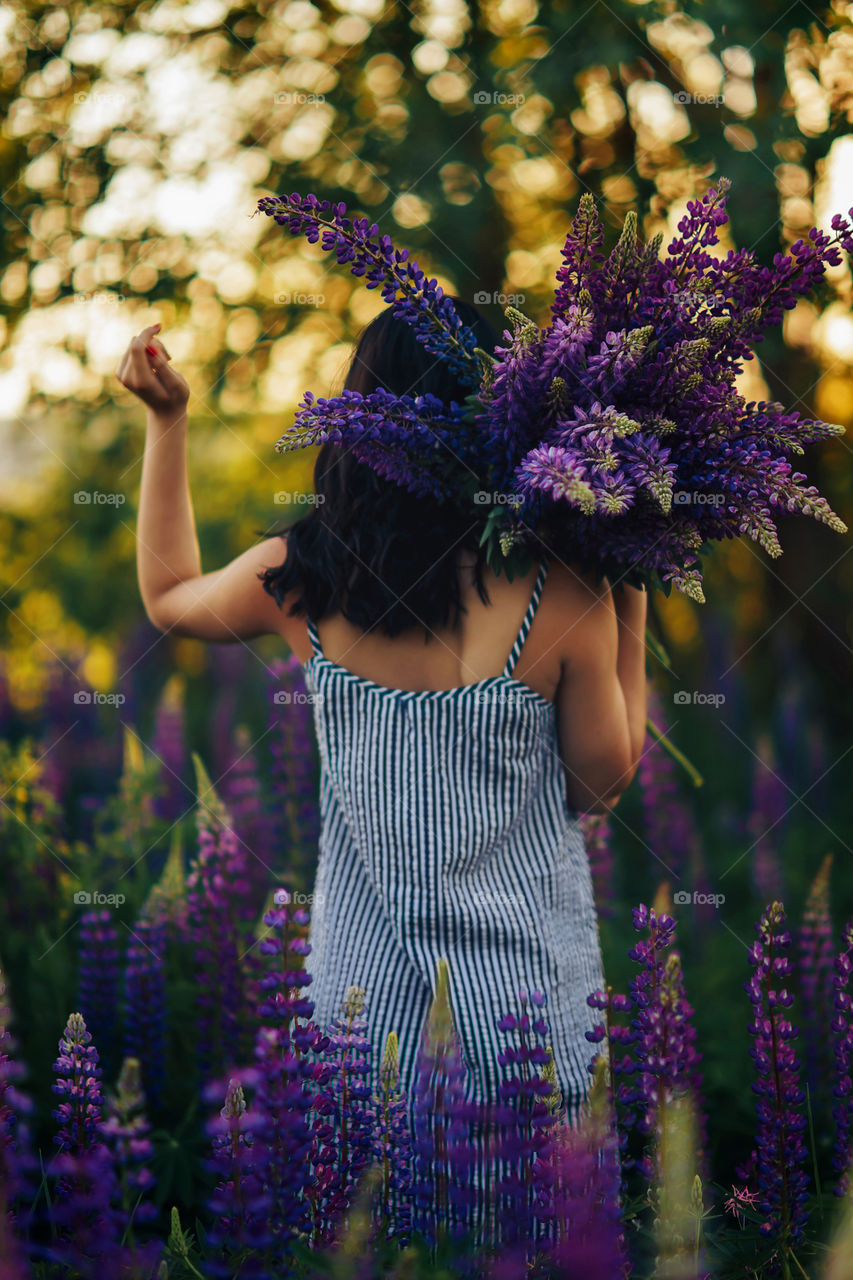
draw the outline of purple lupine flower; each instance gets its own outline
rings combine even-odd
[[[547,1002],[545,993],[519,991],[520,1015],[506,1013],[497,1023],[498,1029],[510,1037],[511,1041],[498,1056],[503,1076],[499,1088],[499,1105],[492,1110],[498,1137],[495,1188],[495,1212],[499,1243],[513,1248],[527,1240],[531,1225],[539,1223],[538,1213],[547,1202],[549,1186],[541,1180],[547,1171],[542,1156],[547,1147],[550,1130],[556,1119],[550,1103],[554,1085],[545,1072],[552,1060],[547,1042],[550,1028],[543,1011]],[[534,1229],[537,1240],[541,1233]]]
[[[159,1105],[164,1081],[167,1037],[165,956],[166,952],[166,926],[163,921],[142,916],[130,931],[125,963],[124,986],[124,1057],[140,1061],[145,1095],[153,1108]]]
[[[349,449],[356,460],[370,465],[378,474],[420,496],[430,496],[440,501],[452,498],[467,466],[465,455],[470,449],[474,434],[465,432],[461,422],[465,409],[454,402],[448,407],[434,395],[396,396],[380,387],[367,395],[347,388],[334,398],[315,398],[311,392],[306,392],[302,403],[296,411],[293,423],[275,444],[276,452],[283,452],[330,440]]]
[[[329,1045],[324,1056],[333,1071],[328,1088],[336,1104],[333,1120],[337,1135],[337,1157],[336,1162],[337,1184],[335,1202],[328,1205],[327,1228],[331,1240],[336,1224],[336,1218],[352,1204],[359,1179],[371,1157],[376,1116],[369,1082],[372,1055],[365,1014],[365,989],[350,985],[343,1003],[342,1016],[335,1018],[325,1030]]]
[[[290,908],[290,896],[285,889],[275,891],[279,904],[263,916],[270,933],[258,946],[261,953],[273,959],[268,974],[259,982],[263,997],[257,1011],[263,1020],[255,1041],[256,1087],[252,1108],[257,1117],[254,1146],[258,1176],[271,1197],[267,1221],[274,1238],[273,1253],[280,1262],[288,1256],[290,1241],[296,1233],[309,1233],[316,1224],[312,1223],[310,1155],[312,1151],[311,1114],[327,1116],[334,1111],[334,1101],[327,1087],[332,1067],[317,1058],[329,1048],[329,1041],[310,1020],[314,1005],[303,993],[312,979],[303,964],[311,948],[301,933],[308,922],[307,912]]]
[[[831,1078],[831,1056],[825,1028],[831,1023],[833,1002],[833,947],[829,889],[832,853],[826,855],[811,885],[798,938],[800,983],[804,1048],[804,1063],[805,1077],[813,1099],[824,1080]]]
[[[117,1049],[116,1034],[119,1006],[119,956],[118,933],[111,911],[104,909],[85,912],[80,919],[80,941],[78,987],[78,1008],[98,1046],[99,1055],[108,1071],[113,1064]]]
[[[470,1180],[477,1171],[477,1145],[483,1118],[482,1109],[466,1099],[466,1065],[451,1010],[447,961],[438,961],[435,996],[421,1035],[416,1058],[412,1103],[414,1171],[414,1227],[433,1248],[445,1231],[452,1240],[465,1235],[477,1223],[482,1208],[482,1189],[477,1193]]]
[[[832,1112],[836,1127],[833,1157],[833,1168],[838,1175],[835,1194],[841,1196],[848,1193],[849,1171],[853,1155],[853,1085],[850,1080],[853,1073],[853,999],[848,989],[853,963],[853,919],[846,924],[843,936],[843,948],[836,956],[834,962],[834,1015],[830,1024],[833,1042],[835,1065],[834,1099]]]
[[[635,1167],[636,1161],[629,1153],[629,1145],[639,1117],[641,1097],[632,1047],[640,1035],[633,1025],[624,1025],[614,1020],[614,1014],[623,1014],[633,1009],[633,998],[627,995],[616,993],[608,986],[607,990],[594,992],[587,996],[587,1006],[604,1012],[604,1021],[585,1033],[585,1038],[593,1044],[604,1044],[609,1066],[607,1077],[610,1083],[616,1115],[620,1165],[623,1177],[622,1189],[626,1190],[626,1174]],[[587,1065],[591,1074],[596,1071],[601,1050],[597,1050]],[[617,1058],[616,1045],[625,1046],[626,1052]]]
[[[382,1176],[378,1212],[386,1237],[396,1239],[402,1248],[408,1244],[412,1223],[411,1189],[412,1185],[412,1151],[407,1099],[401,1083],[397,1032],[391,1031],[386,1038],[380,1069],[378,1087],[375,1097],[376,1125],[374,1131],[374,1159],[378,1162]]]
[[[112,1155],[117,1184],[116,1212],[123,1239],[142,1272],[149,1274],[154,1270],[161,1248],[157,1240],[141,1244],[136,1238],[135,1228],[153,1222],[157,1216],[157,1209],[151,1197],[154,1181],[151,1165],[154,1149],[149,1136],[150,1125],[145,1114],[145,1096],[142,1088],[139,1060],[126,1058],[121,1067],[115,1092],[107,1101],[105,1118],[101,1125],[102,1140]]]
[[[59,1054],[53,1069],[59,1078],[52,1086],[53,1092],[65,1099],[53,1113],[60,1125],[56,1140],[61,1151],[68,1151],[76,1154],[90,1150],[101,1143],[99,1128],[103,1109],[99,1055],[81,1013],[75,1012],[70,1015],[63,1035],[59,1042]]]
[[[537,327],[514,308],[508,308],[507,315],[513,325],[513,331],[504,331],[503,337],[506,345],[495,347],[497,360],[487,387],[482,394],[483,409],[476,421],[479,429],[494,418],[499,418],[503,425],[502,433],[493,437],[490,451],[485,452],[486,462],[490,466],[495,490],[505,492],[510,488],[513,473],[519,457],[524,457],[539,439],[541,426],[539,415],[545,410],[546,398],[551,382],[544,361],[545,354]],[[469,467],[474,459],[467,459]]]
[[[243,956],[251,944],[248,940],[254,923],[247,853],[198,758],[194,757],[199,779],[198,849],[187,879],[189,931],[195,949],[198,968],[196,989],[199,1063],[202,1074],[207,1080],[221,1076],[226,1061],[230,1067],[249,1046],[251,1028],[246,1013]]]
[[[121,1223],[114,1207],[117,1185],[111,1154],[101,1142],[77,1154],[65,1150],[54,1158],[50,1168],[57,1178],[50,1212],[53,1235],[50,1244],[38,1246],[38,1251],[52,1264],[61,1268],[48,1274],[70,1275],[81,1280],[100,1280],[106,1276],[134,1275],[129,1268],[132,1256],[120,1244]]]
[[[263,1280],[270,1274],[266,1253],[274,1241],[266,1220],[272,1197],[264,1187],[256,1166],[255,1131],[261,1117],[246,1107],[243,1086],[233,1078],[228,1084],[224,1107],[207,1123],[206,1130],[212,1141],[212,1157],[206,1164],[216,1180],[216,1187],[207,1204],[213,1219],[207,1238],[207,1272],[218,1280],[231,1280],[235,1276]]]
[[[235,748],[231,765],[221,778],[220,788],[234,828],[246,853],[246,861],[252,887],[251,898],[253,910],[258,914],[271,886],[273,867],[279,855],[275,840],[272,817],[265,809],[256,755],[252,749],[249,731],[245,725],[237,725],[235,732]]]
[[[635,930],[648,929],[648,940],[640,940],[627,954],[643,967],[631,981],[630,992],[636,1011],[632,1025],[637,1034],[633,1047],[638,1079],[638,1099],[642,1109],[638,1124],[639,1133],[656,1138],[652,1147],[643,1158],[640,1166],[649,1182],[658,1183],[661,1175],[655,1164],[661,1143],[665,1101],[689,1093],[698,1107],[701,1090],[701,1077],[698,1070],[699,1056],[695,1048],[695,1030],[691,1022],[693,1011],[686,997],[678,953],[664,954],[674,939],[675,924],[671,917],[659,914],[642,904],[633,911]]]
[[[317,750],[312,707],[301,665],[292,653],[287,659],[275,661],[269,665],[273,684],[268,740],[270,744],[272,787],[275,808],[274,845],[291,878],[306,886],[310,881],[316,859],[320,828]]]
[[[779,850],[788,812],[792,806],[788,789],[778,774],[771,739],[766,735],[761,735],[757,744],[750,812],[747,823],[747,832],[753,843],[751,865],[753,885],[761,901],[777,901],[781,898],[782,878]]]
[[[793,1043],[798,1033],[786,1014],[794,999],[784,983],[794,968],[786,954],[792,938],[786,929],[783,905],[776,901],[766,909],[756,927],[759,937],[750,950],[750,963],[755,971],[745,986],[753,1008],[753,1019],[748,1028],[756,1041],[750,1049],[758,1078],[752,1086],[757,1096],[758,1129],[753,1160],[761,1193],[760,1210],[764,1218],[760,1232],[775,1239],[780,1256],[786,1258],[791,1248],[800,1241],[807,1218],[807,1176],[805,1170],[806,1149],[802,1136],[807,1122],[802,1110],[804,1094],[800,1084],[800,1069]]]
[[[20,1204],[32,1197],[35,1163],[31,1147],[27,1118],[32,1110],[32,1102],[17,1087],[25,1071],[14,1055],[17,1047],[10,1028],[12,1013],[7,996],[5,977],[0,968],[0,1275],[6,1262],[10,1270],[10,1280],[23,1275],[23,1252],[16,1230]]]
[[[351,274],[364,279],[368,289],[381,287],[383,301],[394,305],[395,315],[412,326],[416,337],[430,353],[443,359],[461,380],[473,385],[479,380],[479,366],[474,353],[476,342],[475,333],[462,323],[451,301],[434,279],[427,279],[416,262],[409,258],[408,250],[396,250],[387,235],[378,235],[379,227],[365,218],[348,219],[344,202],[319,201],[312,193],[304,197],[294,193],[288,196],[261,198],[257,207],[293,234],[304,234],[310,244],[319,242],[325,251],[334,250],[338,264],[350,263]]]
[[[581,814],[579,817],[592,876],[596,908],[600,917],[611,918],[615,915],[614,894],[614,859],[612,845],[613,834],[608,814]]]
[[[578,1125],[559,1125],[549,1135],[548,1160],[551,1167],[550,1214],[553,1224],[552,1239],[546,1247],[546,1256],[557,1274],[569,1280],[582,1280],[594,1276],[618,1278],[626,1273],[627,1260],[621,1223],[619,1149],[604,1081],[603,1060],[599,1064],[584,1116]]]
[[[481,520],[489,563],[515,571],[545,535],[554,552],[598,575],[681,591],[702,602],[701,556],[716,541],[745,534],[774,556],[781,552],[774,516],[786,512],[801,512],[843,533],[847,528],[789,459],[808,444],[841,433],[842,427],[801,417],[774,402],[743,402],[735,378],[763,332],[809,291],[853,244],[850,222],[837,214],[831,235],[816,228],[764,268],[749,249],[717,257],[706,251],[717,242],[731,183],[724,177],[699,200],[693,201],[661,258],[662,235],[640,246],[635,211],[626,216],[618,242],[605,258],[601,221],[593,199],[583,196],[565,246],[549,326],[544,330],[512,307],[506,312],[514,330],[493,356],[475,352],[448,303],[384,238],[370,240],[378,228],[344,219],[345,207],[298,195],[261,200],[260,207],[291,231],[321,241],[371,287],[380,286],[422,341],[474,388],[458,423],[448,422],[444,447],[418,453],[436,406],[406,406],[392,397],[372,416],[359,395],[322,403],[307,396],[301,412],[333,420],[341,444],[371,434],[361,458],[390,480],[438,496],[479,503],[473,493],[501,490],[501,505],[471,510]],[[447,467],[447,452],[464,458],[473,485]]]
[[[68,1268],[72,1274],[94,1280],[106,1274],[119,1274],[118,1265],[122,1255],[119,1243],[120,1221],[115,1207],[118,1190],[112,1158],[103,1141],[101,1074],[97,1051],[81,1013],[71,1013],[59,1045],[59,1055],[53,1067],[59,1078],[51,1088],[64,1100],[53,1113],[60,1125],[56,1140],[60,1150],[51,1163],[50,1172],[56,1178],[51,1214],[54,1240],[44,1251],[47,1258]]]
[[[595,208],[594,197],[588,192],[580,197],[578,209],[562,250],[562,264],[557,273],[558,288],[551,309],[555,321],[566,316],[568,308],[577,302],[582,291],[586,291],[592,303],[602,304],[603,298],[597,295],[600,278],[599,269],[604,260],[603,248],[603,227]]]
[[[181,818],[192,806],[193,794],[184,779],[189,761],[187,752],[184,701],[185,682],[180,674],[169,677],[156,706],[152,750],[161,764],[160,775],[162,793],[154,798],[153,807],[155,815],[171,823]]]

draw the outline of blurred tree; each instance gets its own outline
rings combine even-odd
[[[56,580],[57,563],[93,563],[84,551],[98,540],[96,581],[123,570],[117,594],[67,589],[61,607],[88,628],[111,629],[132,603],[132,501],[71,512],[71,493],[81,486],[135,490],[141,434],[122,430],[142,415],[112,378],[118,354],[154,311],[193,390],[194,437],[206,443],[193,458],[204,550],[220,563],[274,516],[269,496],[286,482],[310,484],[311,456],[280,462],[271,447],[305,386],[330,389],[343,372],[354,333],[382,304],[315,247],[290,238],[254,211],[258,196],[286,188],[313,191],[367,213],[448,287],[478,303],[498,323],[508,294],[535,316],[547,306],[563,237],[580,193],[593,190],[614,230],[631,207],[641,211],[645,233],[672,232],[687,200],[722,172],[734,181],[723,245],[748,245],[766,260],[846,203],[839,175],[853,99],[853,27],[848,3],[739,6],[734,0],[495,1],[394,4],[381,0],[264,0],[251,6],[224,1],[45,5],[12,0],[0,10],[2,208],[0,430],[10,448],[6,485],[15,509],[38,512],[39,530],[3,574],[10,607],[20,615],[21,593]],[[772,396],[838,421],[852,420],[850,336],[823,325],[823,301],[763,348]],[[802,640],[835,673],[849,667],[849,606],[831,565],[840,550],[823,529],[800,520],[783,530],[783,544],[803,548],[800,564],[831,566],[792,615]],[[826,445],[807,464],[837,510],[849,517],[850,447],[843,439]],[[766,606],[774,617],[806,590],[793,556],[768,567]],[[722,550],[719,577],[732,588],[734,621],[748,646],[768,624],[748,606]],[[847,267],[835,274],[826,297],[850,305]],[[759,369],[745,371],[751,399],[768,394]],[[36,547],[64,544],[40,567]],[[246,505],[234,506],[242,482]]]

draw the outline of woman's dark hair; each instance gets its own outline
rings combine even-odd
[[[489,603],[482,576],[485,556],[470,514],[457,504],[414,495],[353,458],[349,450],[329,442],[322,444],[315,463],[314,480],[318,501],[304,517],[267,535],[286,537],[287,553],[285,563],[258,576],[280,607],[288,593],[299,591],[288,613],[308,616],[314,621],[338,612],[364,632],[378,629],[390,637],[419,625],[428,629],[456,625],[462,609],[456,558],[461,549],[476,551],[475,581],[481,600]],[[446,402],[462,402],[471,389],[460,383],[442,360],[428,353],[405,321],[395,318],[390,306],[369,323],[359,336],[344,387],[366,395],[380,387],[395,395],[431,394]],[[474,331],[479,347],[492,353],[499,335],[469,302],[452,297],[459,318]]]

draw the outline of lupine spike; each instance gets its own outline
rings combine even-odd
[[[758,1127],[753,1161],[761,1194],[759,1208],[764,1217],[761,1232],[775,1240],[780,1258],[787,1259],[793,1246],[801,1240],[807,1217],[807,1176],[805,1170],[806,1150],[803,1137],[806,1121],[802,1109],[804,1094],[800,1084],[800,1068],[793,1042],[798,1033],[786,1015],[794,1000],[783,981],[792,974],[793,966],[786,953],[791,943],[790,933],[784,928],[786,916],[781,902],[768,905],[756,927],[759,937],[750,950],[750,963],[755,971],[745,987],[754,1010],[749,1029],[756,1041],[750,1049],[758,1077],[752,1087],[757,1096]]]
[[[821,1082],[831,1076],[831,1055],[825,1029],[832,1019],[833,944],[830,911],[830,879],[833,857],[831,853],[826,855],[810,887],[798,940],[800,962],[801,1006],[803,1011],[804,1069],[811,1096],[815,1098],[821,1087]]]
[[[835,1191],[838,1196],[847,1195],[849,1170],[853,1159],[853,1082],[853,999],[849,990],[850,975],[853,970],[853,919],[845,925],[842,948],[835,958],[833,983],[834,989],[833,1017],[830,1023],[835,1061],[835,1075],[832,1112],[836,1127],[833,1158],[833,1168],[839,1176]]]
[[[403,1245],[407,1244],[411,1226],[412,1149],[408,1118],[408,1103],[402,1087],[400,1072],[398,1036],[394,1030],[387,1034],[380,1066],[379,1083],[375,1106],[377,1118],[375,1137],[374,1157],[382,1171],[382,1178],[379,1213],[382,1223],[386,1224],[386,1234],[397,1239]]]
[[[140,1061],[146,1095],[153,1107],[159,1106],[165,1077],[167,1037],[165,954],[166,950],[166,930],[164,922],[143,917],[131,928],[127,947],[124,981],[124,999],[125,1057]]]
[[[154,799],[154,812],[169,823],[178,820],[192,803],[192,793],[184,779],[188,763],[184,705],[186,681],[182,673],[173,673],[166,682],[156,707],[152,750],[160,762],[160,775],[163,788],[161,795]]]
[[[144,905],[142,915],[154,923],[162,921],[174,935],[180,936],[185,931],[187,923],[187,901],[186,878],[182,849],[182,829],[177,825],[172,829],[169,852],[160,879],[152,886]]]
[[[107,1100],[106,1115],[101,1127],[102,1138],[112,1153],[120,1184],[120,1199],[116,1207],[120,1215],[124,1239],[132,1248],[134,1244],[134,1227],[152,1222],[157,1217],[157,1209],[150,1197],[154,1181],[151,1165],[154,1149],[149,1136],[151,1126],[145,1114],[145,1096],[142,1086],[141,1065],[138,1059],[128,1057],[123,1061],[114,1094]]]
[[[80,938],[78,989],[78,1007],[99,1048],[99,1054],[108,1073],[113,1067],[117,1048],[116,1039],[120,996],[119,989],[120,968],[118,931],[109,909],[86,911],[80,918]]]

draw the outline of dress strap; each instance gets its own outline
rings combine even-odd
[[[511,677],[539,604],[548,568],[549,558],[545,553],[541,563],[528,608],[502,674],[506,677]]]
[[[314,623],[311,619],[306,617],[307,627],[309,636],[315,656],[323,656],[322,649],[317,629]]]

